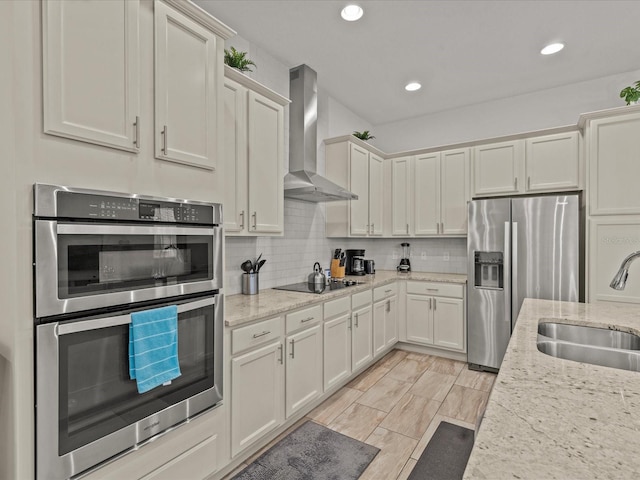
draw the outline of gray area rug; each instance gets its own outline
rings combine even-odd
[[[362,473],[377,454],[379,449],[346,436],[313,422],[308,421],[281,440],[231,480],[357,480]]]
[[[474,442],[474,431],[457,425],[442,421],[439,425],[408,478],[408,480],[458,480],[462,479]]]

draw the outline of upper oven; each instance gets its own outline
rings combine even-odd
[[[220,205],[190,201],[101,192],[48,185],[36,184],[35,189],[34,229],[35,259],[35,317],[41,318],[185,295],[217,290],[222,287],[222,214]]]

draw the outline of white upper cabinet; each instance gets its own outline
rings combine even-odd
[[[349,158],[350,176],[350,191],[358,196],[358,200],[350,200],[350,234],[354,236],[366,236],[369,232],[369,152],[363,148],[354,144],[350,144],[350,154]]]
[[[519,189],[522,185],[524,144],[523,139],[514,141],[497,143],[474,147],[474,195],[479,196],[486,195],[515,194],[519,193]]]
[[[640,110],[628,106],[623,112],[635,111],[629,113],[591,120],[586,129],[588,164],[589,192],[589,211],[590,215],[640,214],[640,189],[637,182],[640,177]]]
[[[383,232],[383,158],[371,152],[369,155],[369,235],[374,236],[381,236]]]
[[[525,165],[526,173],[526,192],[534,192],[555,191],[579,188],[580,184],[578,132],[569,132],[561,134],[550,135],[526,139]]]
[[[414,212],[414,233],[417,235],[435,235],[439,233],[440,211],[440,164],[441,154],[437,152],[435,153],[425,154],[416,156],[415,161],[415,173],[413,183],[413,188],[415,192],[413,206]]]
[[[211,133],[217,131],[217,77],[222,67],[218,61],[218,43],[222,49],[222,41],[211,31],[161,2],[156,2],[155,7],[155,149],[157,158],[200,167],[212,170],[216,168],[217,156],[216,151],[217,137]]]
[[[392,207],[391,220],[392,225],[391,230],[391,235],[407,236],[410,232],[410,214],[411,210],[410,197],[410,191],[409,187],[411,180],[412,157],[402,157],[389,160],[391,163],[391,177],[392,181],[391,192],[392,195],[391,200]]]
[[[440,169],[440,234],[447,235],[461,234],[465,235],[467,231],[467,204],[469,200],[470,152],[469,148],[442,151]]]
[[[478,146],[474,147],[473,168],[473,196],[484,196],[509,195],[574,190],[581,189],[580,174],[579,133],[575,131],[566,132]]]
[[[225,197],[225,234],[230,235],[279,235],[283,234],[284,202],[283,186],[284,168],[284,107],[290,101],[229,67],[225,67],[223,99],[224,107],[223,170]]]
[[[139,71],[139,37],[138,30],[139,4],[138,0],[86,1],[56,1],[42,2],[43,48],[44,132],[50,134],[133,152],[139,149],[140,86]]]

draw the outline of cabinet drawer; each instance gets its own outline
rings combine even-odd
[[[303,327],[313,325],[319,322],[323,319],[322,310],[322,305],[318,305],[286,315],[286,332],[287,334]]]
[[[354,310],[365,306],[371,304],[372,300],[372,295],[371,290],[365,290],[367,291],[357,293],[352,295],[352,309]]]
[[[232,347],[231,345],[232,355],[242,351],[276,339],[282,336],[282,317],[276,317],[258,323],[237,329],[232,331]]]
[[[415,294],[450,297],[463,298],[464,286],[459,284],[434,283],[430,282],[427,282],[407,281],[407,293],[411,294]]]
[[[397,283],[393,283],[377,287],[373,290],[373,300],[374,302],[393,296],[397,294]]]
[[[326,302],[324,305],[324,319],[327,320],[349,312],[351,305],[351,300],[350,296],[345,296],[345,297],[338,299]]]

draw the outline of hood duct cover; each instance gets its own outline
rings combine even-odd
[[[290,100],[289,172],[284,179],[284,197],[311,202],[321,202],[356,199],[357,195],[353,194],[344,188],[317,174],[317,75],[315,71],[306,65],[301,65],[290,70]]]

